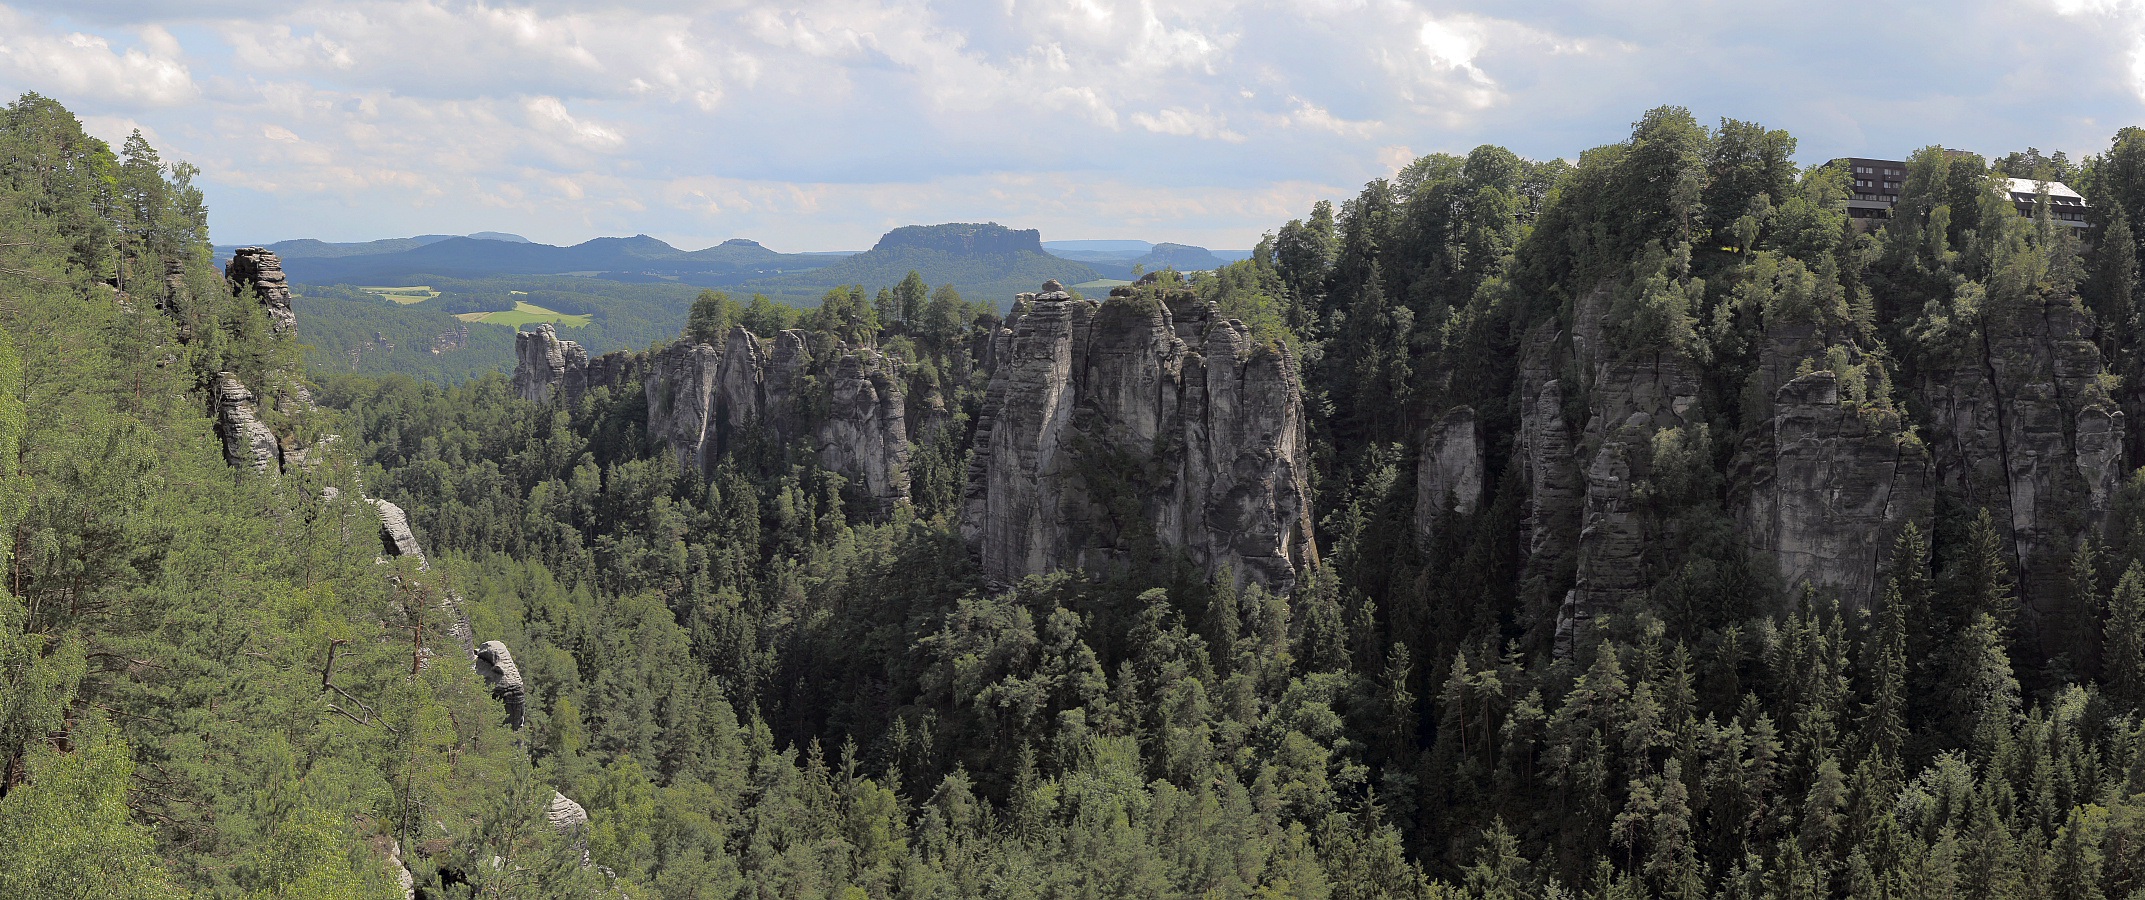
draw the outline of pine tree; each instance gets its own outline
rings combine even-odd
[[[1878,612],[1879,628],[1871,635],[1867,655],[1870,659],[1871,688],[1861,724],[1861,732],[1867,743],[1866,752],[1891,771],[1898,772],[1907,736],[1906,717],[1907,664],[1906,656],[1907,606],[1901,595],[1897,578],[1888,587],[1884,604]]]
[[[2145,705],[2145,565],[2134,560],[2125,571],[2109,599],[2109,610],[2104,629],[2104,677],[2110,697],[2123,708],[2136,710]]]

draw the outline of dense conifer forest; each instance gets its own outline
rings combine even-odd
[[[1920,452],[1921,386],[2028,306],[2076,312],[2105,363],[2093,397],[2138,413],[2137,216],[2145,214],[2145,130],[2122,129],[2105,153],[2083,159],[1914,153],[1895,216],[1858,229],[1845,213],[1849,173],[1796,166],[1787,133],[1663,107],[1573,163],[1526,161],[1498,147],[1425,158],[1276,230],[1247,261],[1143,284],[1210,302],[1296,361],[1307,411],[1317,556],[1285,591],[1203,572],[1152,541],[1108,567],[989,582],[958,527],[972,435],[986,399],[994,304],[910,283],[877,299],[838,290],[817,310],[753,307],[705,294],[685,338],[796,327],[896,358],[910,398],[938,397],[945,425],[912,448],[911,502],[880,509],[798,441],[734,440],[702,475],[653,439],[640,385],[594,386],[572,402],[528,403],[500,372],[446,386],[407,377],[344,375],[267,393],[302,364],[251,291],[212,268],[198,173],[134,136],[115,154],[55,101],[29,94],[0,117],[0,547],[0,897],[399,897],[402,865],[420,897],[855,898],[2135,898],[2145,890],[2145,475],[2126,479],[2054,563],[2019,549],[1966,485],[1938,485],[1933,515],[1887,539],[1875,602],[1787,579],[1734,532],[1748,442],[1773,412],[1759,385],[1769,327],[1798,322],[1826,337],[1793,373],[1830,372],[1857,422],[1910,422],[1897,446]],[[1652,433],[1629,503],[1642,548],[1628,597],[1575,621],[1573,567],[1531,547],[1521,368],[1533,337],[1583,303],[1608,303],[1607,353],[1675,360],[1694,374],[1696,421]],[[1458,403],[1478,412],[1489,451],[1479,504],[1443,503],[1419,529],[1416,484],[1425,423]],[[227,465],[207,396],[224,372],[264,392],[261,415],[275,435],[327,448],[273,477]],[[455,619],[513,649],[528,701],[519,731],[449,639]],[[1988,189],[2002,175],[2068,182],[2093,203],[2086,240]],[[401,504],[430,559],[382,559],[368,494]],[[551,827],[554,791],[586,808],[585,825]]]

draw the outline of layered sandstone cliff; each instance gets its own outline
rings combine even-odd
[[[2008,544],[2022,602],[2020,632],[2047,655],[2089,645],[2094,611],[2074,608],[2063,578],[2069,558],[2085,535],[2097,529],[2124,474],[2125,416],[2110,395],[2111,380],[2093,338],[2091,320],[2071,297],[2058,295],[2011,314],[1991,317],[1965,336],[1945,366],[1931,366],[1916,388],[1927,416],[1926,423],[1943,487],[1969,509],[1986,508]]]
[[[1892,566],[1891,554],[1901,530],[1911,522],[1927,534],[1935,497],[1935,470],[1928,448],[1893,405],[1883,378],[1871,379],[1883,362],[1866,358],[1851,340],[1808,323],[1777,323],[1768,328],[1755,380],[1759,395],[1770,399],[1769,413],[1753,423],[1740,458],[1738,524],[1746,547],[1772,560],[1787,590],[1832,589],[1848,607],[1867,609],[1879,601]]]
[[[1484,433],[1473,407],[1459,406],[1449,410],[1423,430],[1421,441],[1421,452],[1418,460],[1414,520],[1418,536],[1427,547],[1434,539],[1438,521],[1450,512],[1464,516],[1473,513],[1483,498],[1485,461]]]
[[[1611,294],[1617,285],[1605,284],[1575,302],[1571,341],[1575,365],[1586,386],[1586,424],[1576,449],[1582,489],[1573,583],[1558,612],[1557,633],[1562,644],[1584,623],[1646,593],[1664,548],[1649,540],[1646,520],[1635,507],[1635,488],[1649,477],[1655,436],[1665,429],[1682,429],[1700,421],[1698,383],[1681,352],[1665,347],[1617,350],[1608,339]]]
[[[237,249],[225,269],[225,277],[243,290],[248,285],[261,302],[275,334],[290,334],[296,330],[295,314],[291,304],[291,293],[279,259],[276,254],[260,246]]]
[[[709,473],[721,455],[752,441],[777,448],[804,438],[825,467],[849,479],[884,512],[909,498],[909,439],[898,362],[874,349],[835,345],[816,353],[811,332],[787,329],[766,340],[739,326],[731,328],[721,347],[682,340],[651,354],[613,353],[592,359],[575,341],[560,339],[552,325],[517,335],[517,367],[511,384],[519,395],[531,401],[572,403],[595,385],[623,387],[639,376],[646,400],[649,434],[669,449],[680,465]]]
[[[616,387],[629,381],[641,359],[639,354],[615,352],[592,358],[577,342],[560,338],[554,325],[542,322],[531,332],[516,332],[517,365],[511,383],[512,390],[525,399],[540,404],[556,402],[568,406],[576,404],[589,389],[600,386]]]
[[[219,372],[210,384],[209,394],[216,430],[222,441],[226,463],[258,473],[275,474],[281,471],[282,452],[278,441],[271,430],[259,417],[258,397],[232,372]]]
[[[1115,291],[1105,304],[1074,300],[1053,282],[1017,308],[989,354],[995,365],[975,435],[960,525],[988,577],[1001,581],[1068,568],[1100,569],[1157,549],[1180,551],[1210,574],[1230,573],[1285,589],[1316,554],[1310,527],[1303,408],[1293,357],[1285,344],[1259,345],[1243,324],[1183,291]]]

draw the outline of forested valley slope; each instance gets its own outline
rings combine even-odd
[[[29,95],[0,120],[0,523],[9,537],[0,606],[0,897],[433,897],[2133,898],[2145,887],[2145,483],[2142,460],[2136,216],[2145,215],[2145,130],[2084,161],[1915,152],[1892,219],[1850,222],[1847,172],[1795,166],[1787,133],[1662,107],[1575,163],[1525,161],[1498,147],[1427,158],[1277,229],[1248,259],[1205,273],[1158,272],[1094,300],[1042,283],[1007,309],[908,282],[875,298],[839,289],[808,311],[703,293],[682,335],[648,351],[592,355],[548,327],[516,336],[517,369],[446,387],[401,377],[304,377],[281,261],[262,251],[213,269],[196,172],[133,137],[115,154],[52,100]],[[2002,176],[2066,181],[2093,204],[2083,236],[1993,190]]]

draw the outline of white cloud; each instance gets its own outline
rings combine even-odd
[[[2098,25],[2111,26],[2119,31],[2128,39],[2130,47],[2126,70],[2129,76],[2129,89],[2141,99],[2145,99],[2145,3],[2138,0],[2050,0],[2050,4],[2059,15],[2093,22]]]
[[[1174,107],[1151,112],[1138,112],[1131,116],[1132,121],[1149,131],[1171,135],[1215,139],[1236,143],[1246,140],[1243,134],[1227,129],[1226,117],[1206,111],[1193,111],[1179,107]]]
[[[57,97],[80,97],[124,107],[174,106],[194,99],[200,93],[181,57],[178,43],[165,28],[152,24],[137,29],[135,45],[117,50],[106,37],[79,32],[57,33],[43,23],[0,6],[0,85],[37,91]]]
[[[570,114],[556,97],[538,96],[525,100],[525,107],[531,118],[541,130],[564,138],[587,148],[601,150],[615,149],[623,145],[624,139],[616,129],[591,120],[580,119]]]
[[[1473,62],[1483,43],[1482,35],[1464,22],[1449,22],[1429,18],[1419,27],[1418,38],[1423,50],[1435,64],[1445,68],[1463,71],[1478,83],[1487,84],[1491,81]]]
[[[981,216],[1090,237],[1137,226],[1141,236],[1238,247],[1322,197],[1398,168],[1419,152],[1454,152],[1492,141],[1533,157],[1569,156],[1619,138],[1644,109],[1669,102],[1791,129],[1808,155],[2001,141],[2088,153],[2112,128],[2137,118],[2145,87],[2145,0],[2047,0],[2039,7],[1967,0],[1866,54],[1841,45],[1833,23],[1851,5],[1835,0],[1795,9],[1583,0],[1548,6],[1455,0],[529,0],[20,0],[0,8],[0,88],[52,94],[101,130],[142,126],[168,157],[202,164],[219,232],[234,238],[359,237],[451,230],[556,228],[555,241],[600,231],[794,238],[789,247],[864,246],[887,225]]]

